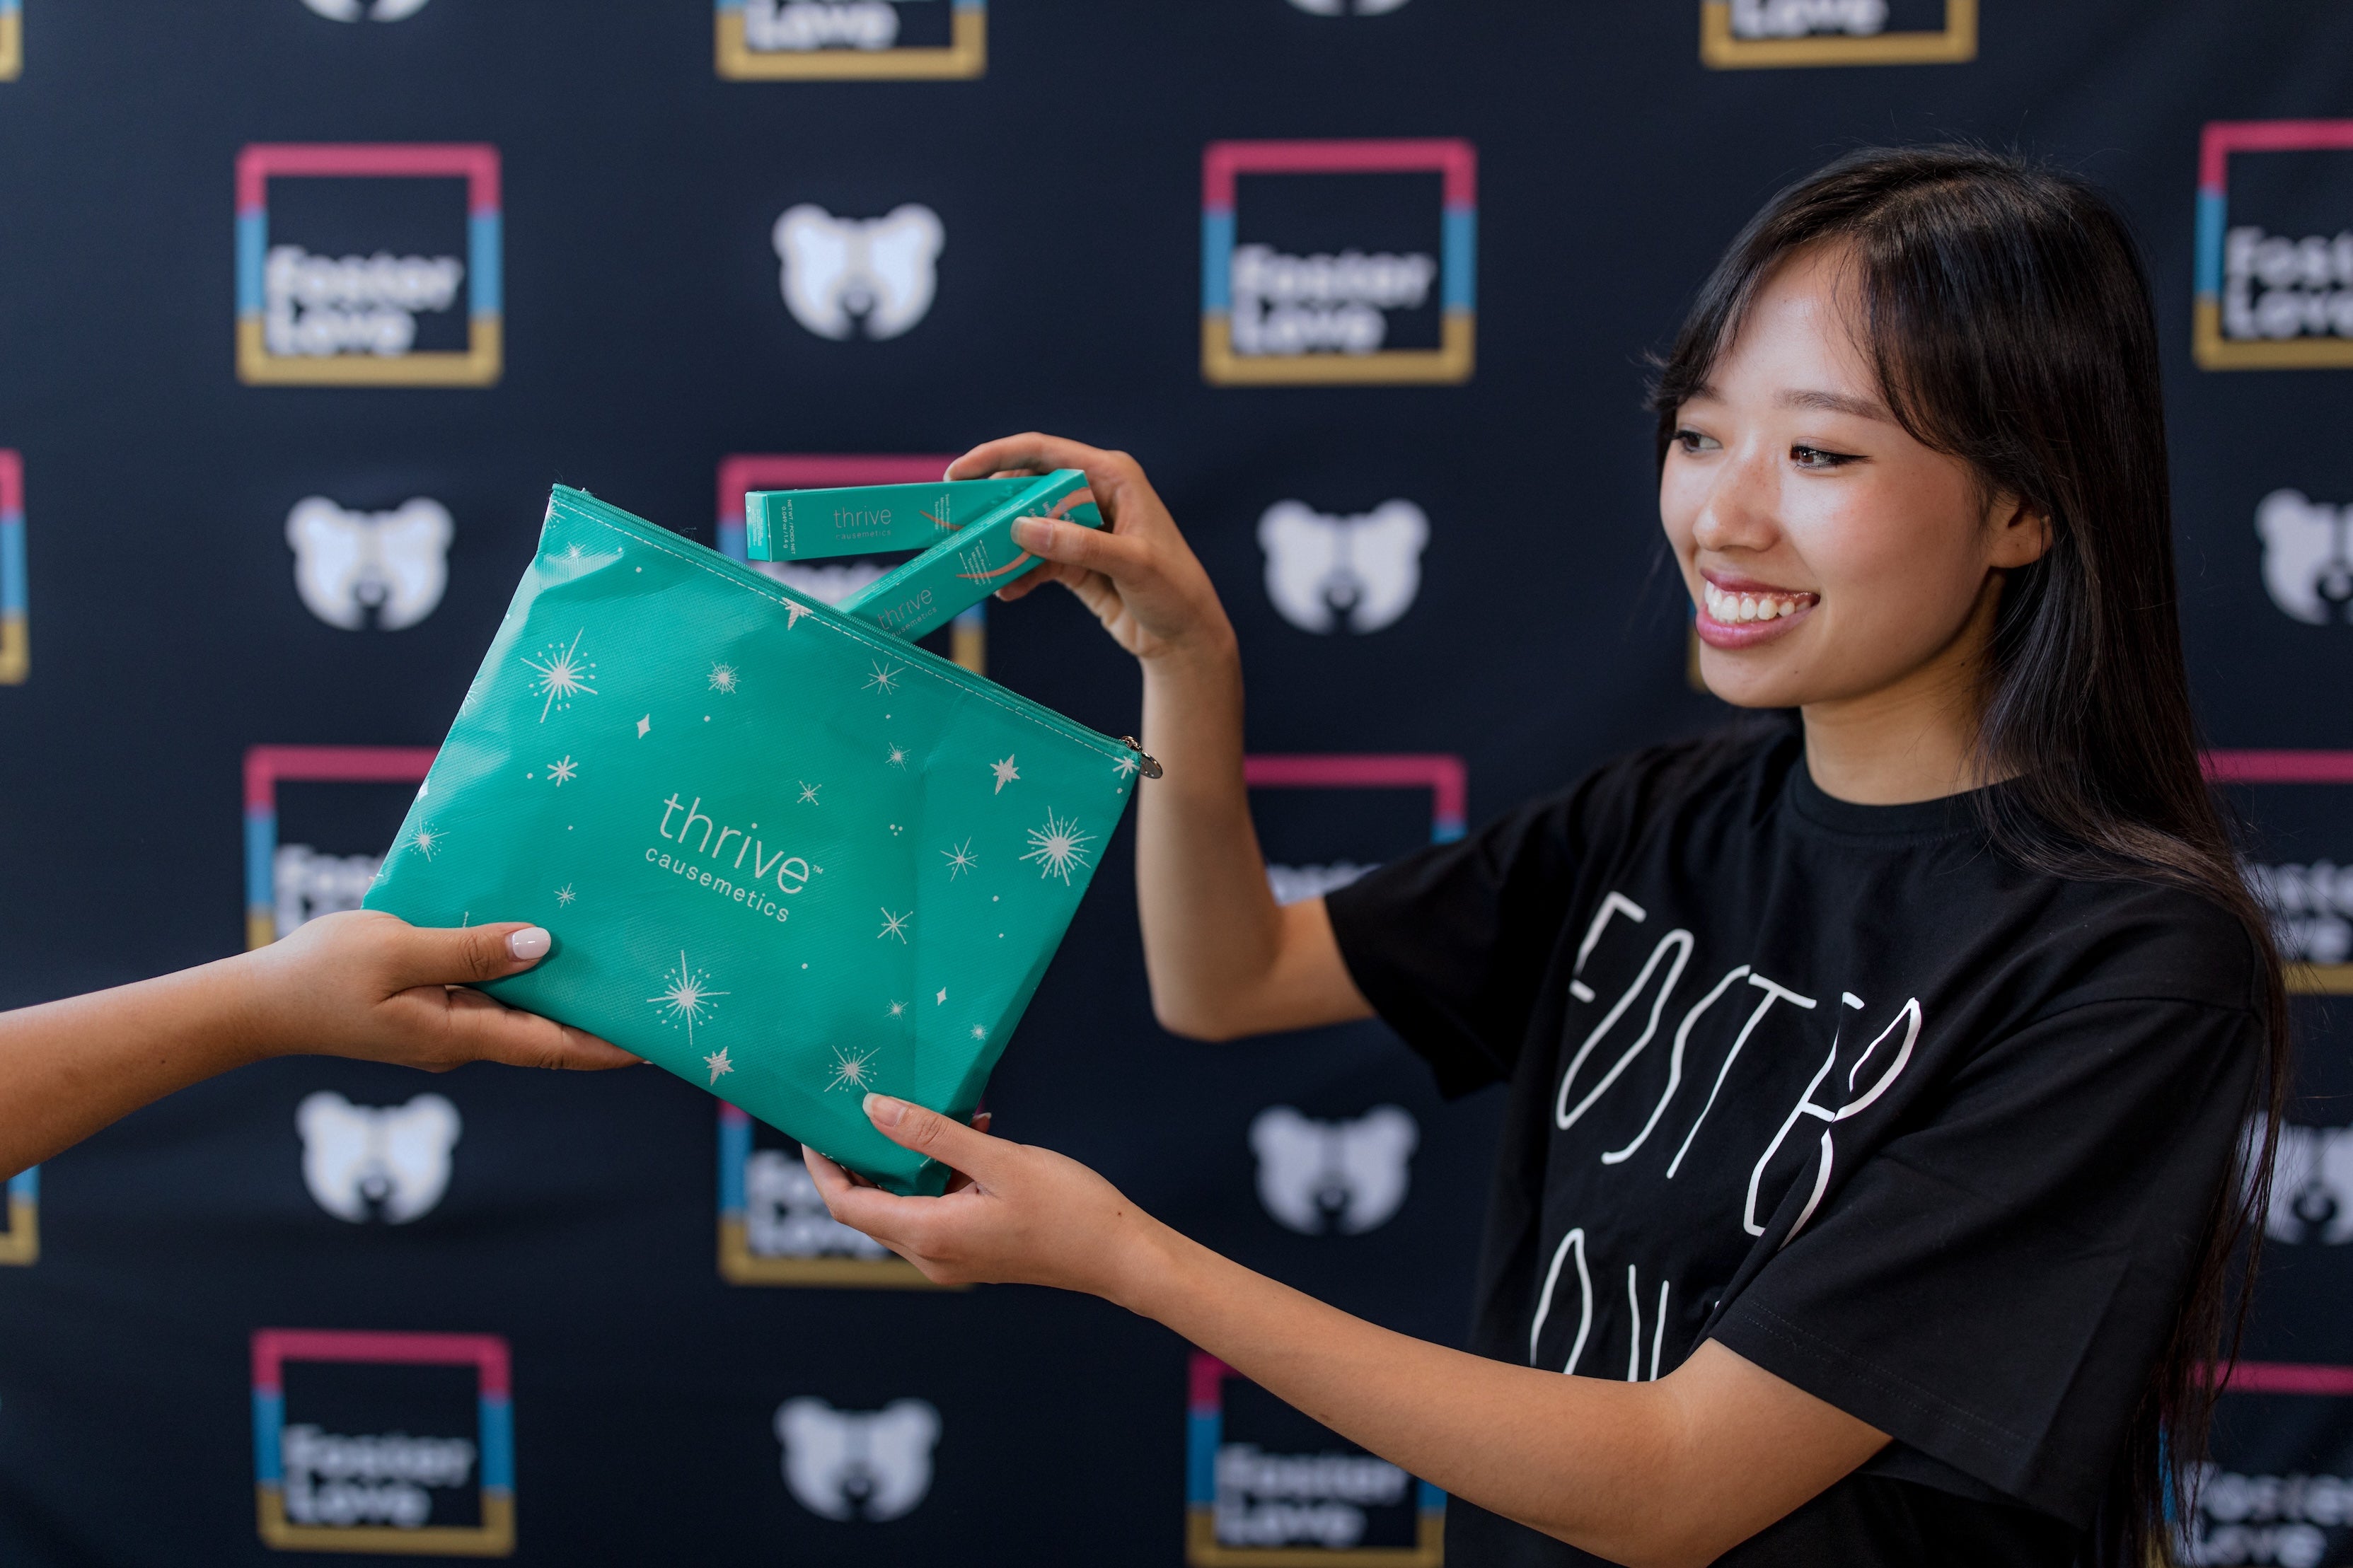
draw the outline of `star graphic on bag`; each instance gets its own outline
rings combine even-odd
[[[818,791],[822,788],[821,784],[813,785],[804,781],[797,781],[799,786],[798,803],[821,804],[818,799]]]
[[[982,1026],[976,1024],[970,1028],[970,1037],[976,1041],[985,1041],[987,1037],[987,1029]]]
[[[533,686],[544,699],[541,721],[543,724],[551,710],[567,710],[572,699],[579,695],[598,695],[594,686],[596,664],[578,658],[578,647],[586,629],[576,634],[568,647],[554,640],[547,644],[538,659],[525,655],[522,662],[538,673]]]
[[[962,872],[973,869],[976,864],[976,856],[970,851],[970,841],[968,837],[955,849],[939,851],[946,860],[952,881]]]
[[[863,1090],[870,1087],[875,1076],[871,1065],[877,1051],[871,1049],[863,1053],[853,1055],[845,1048],[836,1047],[834,1074],[826,1089],[848,1088]]]
[[[1058,877],[1068,884],[1072,871],[1088,867],[1086,845],[1095,836],[1080,831],[1074,820],[1060,819],[1050,809],[1046,826],[1027,831],[1031,849],[1018,858],[1025,861],[1034,861],[1039,866],[1042,877]]]
[[[727,1047],[723,1047],[718,1051],[705,1055],[702,1059],[710,1073],[710,1085],[715,1086],[718,1077],[733,1072],[734,1068],[729,1059]]]
[[[565,887],[555,890],[554,896],[560,907],[566,907],[575,901],[576,896],[572,885],[567,883]]]
[[[636,729],[639,738],[643,738],[648,734],[650,725],[650,718],[649,714],[637,721]]]
[[[551,780],[558,787],[576,777],[578,766],[568,754],[556,762],[548,764],[548,771]]]
[[[905,929],[912,917],[913,911],[902,914],[894,914],[885,907],[881,911],[883,917],[883,927],[878,931],[877,940],[886,937],[895,937],[904,945],[906,942]]]
[[[787,627],[788,631],[796,627],[798,620],[810,612],[808,607],[795,601],[787,599],[783,605],[788,616]]]
[[[710,689],[717,692],[733,694],[737,689],[738,681],[737,673],[733,666],[723,663],[713,663],[709,678]]]
[[[1132,776],[1138,771],[1139,764],[1133,756],[1122,756],[1114,760],[1114,768],[1116,776],[1123,780]]]
[[[889,1004],[888,1016],[893,1018],[902,1017],[907,1005],[902,1002],[893,1001]]]
[[[440,847],[446,834],[433,829],[427,823],[420,826],[412,837],[411,845],[427,860],[431,860]]]
[[[1014,756],[1009,754],[1006,759],[988,764],[995,774],[995,788],[992,793],[1000,793],[1006,783],[1018,781],[1020,776],[1016,767]]]
[[[904,667],[892,666],[883,661],[875,661],[871,666],[872,673],[864,689],[877,689],[886,694],[895,692],[897,677],[903,672]]]
[[[946,997],[947,992],[946,988],[943,986],[937,994],[935,1000],[936,1005],[944,1005]]]
[[[888,749],[886,759],[888,764],[903,769],[911,754],[907,750],[892,742]]]

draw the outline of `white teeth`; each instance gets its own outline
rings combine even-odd
[[[1711,617],[1723,624],[1743,624],[1793,616],[1810,601],[1810,595],[1742,595],[1731,593],[1710,583],[1704,583],[1703,601]]]

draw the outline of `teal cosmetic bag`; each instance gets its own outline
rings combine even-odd
[[[537,552],[365,903],[422,925],[529,919],[554,931],[553,952],[532,971],[485,987],[507,1002],[593,1032],[668,1068],[899,1193],[939,1193],[949,1173],[883,1139],[862,1115],[863,1093],[877,1090],[966,1119],[1052,955],[1150,758],[857,618],[813,602],[723,556],[579,491],[554,489]]]

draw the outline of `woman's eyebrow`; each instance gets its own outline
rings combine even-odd
[[[1820,410],[1893,423],[1893,416],[1883,405],[1875,400],[1831,392],[1815,390],[1789,390],[1779,394],[1775,401],[1784,407]]]

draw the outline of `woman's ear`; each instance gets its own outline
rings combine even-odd
[[[1987,564],[2000,570],[2017,570],[2040,559],[2051,546],[2051,528],[2049,515],[2011,496],[1999,496],[1989,509],[1989,522],[1992,531]]]

